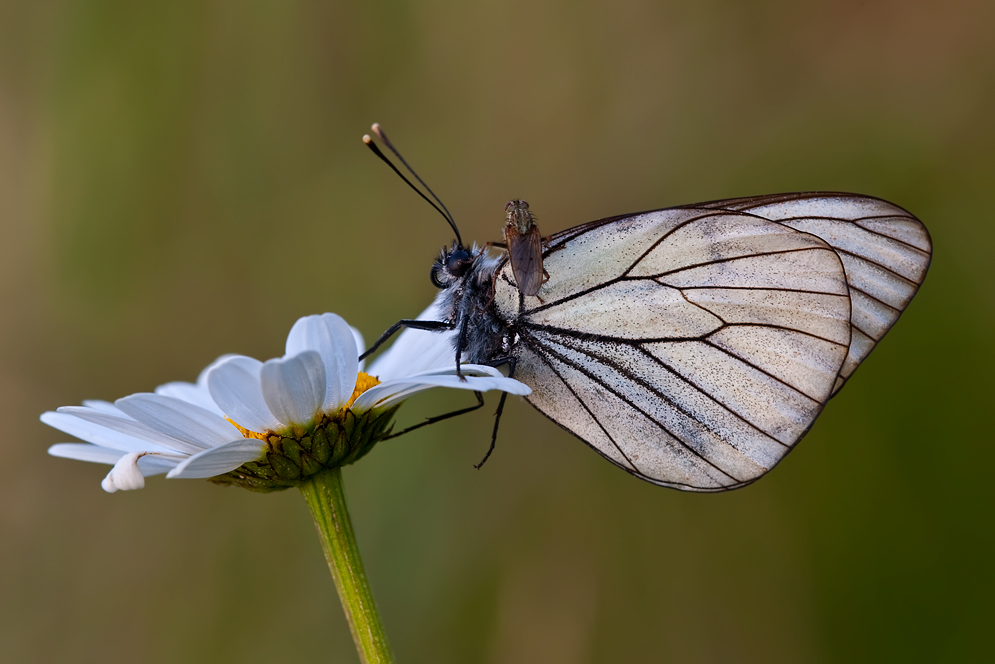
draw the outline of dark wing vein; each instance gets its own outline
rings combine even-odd
[[[522,327],[530,330],[550,333],[576,339],[624,344],[629,345],[636,343],[670,342],[693,341],[700,341],[703,336],[685,337],[640,338],[636,339],[611,336],[586,332],[548,325],[538,324],[530,322],[523,322]]]
[[[688,290],[744,290],[759,293],[769,291],[790,292],[794,292],[806,294],[821,295],[836,297],[846,297],[846,294],[816,291],[805,289],[799,289],[780,287],[773,287],[767,286],[762,288],[758,288],[746,286],[713,286],[705,285],[703,286],[681,286],[679,290],[685,291]]]
[[[892,269],[865,256],[834,246],[832,247],[838,254],[845,254],[866,262],[890,273],[909,284],[917,288],[920,284],[912,279],[901,274]]]
[[[722,322],[722,327],[721,329],[730,324],[721,316],[705,307],[704,305],[694,302],[688,298],[683,289],[677,289],[681,296],[686,302],[717,318]]]
[[[534,353],[556,376],[574,397],[581,406],[588,414],[593,422],[597,425],[623,458],[629,463],[631,468],[627,468],[626,470],[642,475],[633,462],[605,428],[580,396],[576,392],[571,385],[549,361],[545,354],[546,350],[535,343],[536,339],[532,339],[533,343],[529,344],[530,348]],[[573,366],[573,362],[565,361],[568,365]],[[610,460],[612,460],[607,455],[601,454]]]
[[[851,223],[862,230],[866,232],[903,245],[923,255],[929,255],[923,249],[905,241],[866,227],[858,222],[879,219],[906,219],[912,221],[918,222],[919,220],[911,216],[899,215],[872,215],[851,219],[847,219],[838,217],[807,215],[808,216],[790,217],[774,220],[775,222],[787,225],[791,228],[796,229],[787,222],[814,220],[833,221],[843,223]]]
[[[833,345],[845,348],[849,347],[849,344],[843,344],[810,332],[786,326],[778,325],[770,323],[752,322],[746,323],[736,323],[728,324],[702,337],[701,340],[706,340],[707,337],[717,333],[726,327],[740,327],[749,326],[783,330],[793,332],[800,334],[829,343]]]
[[[725,216],[724,211],[715,211],[709,210],[707,214],[702,214],[688,219],[681,222],[666,232],[649,246],[638,258],[636,258],[622,274],[623,278],[627,275],[641,262],[661,244],[666,241],[669,237],[682,228],[688,225],[709,217],[721,216]]]
[[[560,299],[548,302],[544,304],[528,309],[526,313],[531,314],[543,311],[552,307],[581,297],[608,286],[619,282],[626,279],[620,276],[600,283],[587,289],[573,293]]]
[[[755,364],[751,361],[732,351],[716,344],[706,337],[702,342],[730,356],[735,358],[759,372],[810,400],[818,404],[822,403],[821,400],[808,394],[796,386],[774,375],[768,371]]]
[[[682,381],[703,395],[708,399],[738,419],[751,428],[778,444],[786,448],[790,449],[790,445],[783,443],[762,428],[745,417],[717,398],[708,391],[698,385],[686,376],[669,365],[662,360],[638,345],[634,345],[637,350],[644,354],[646,358],[657,364],[666,371],[678,379]]]
[[[810,251],[834,251],[831,247],[810,246],[812,247],[804,247],[766,252],[757,252],[735,256],[724,257],[719,259],[686,265],[676,269],[652,275],[648,275],[640,278],[656,279],[700,267],[757,257],[777,255]]]
[[[726,209],[732,211],[738,211],[751,209],[775,203],[830,197],[854,196],[850,194],[843,194],[839,192],[803,192],[801,193],[790,193],[716,200],[679,206],[685,209],[703,208],[712,209]]]
[[[641,339],[637,341],[611,338],[598,338],[591,335],[571,334],[571,331],[554,328],[545,329],[530,325],[529,329],[541,329],[552,334],[587,340],[612,342],[632,347],[673,376],[689,386],[748,426],[781,446],[790,447],[778,440],[769,433],[721,401],[708,391],[697,384],[668,364],[643,348],[640,344],[659,342],[703,341],[702,337],[679,339]],[[542,343],[534,336],[529,334],[529,346]],[[654,388],[647,386],[652,392],[671,402],[666,396]],[[583,349],[570,345],[572,349],[591,356]],[[626,370],[626,374],[635,380],[638,379]],[[570,366],[574,366],[572,362],[567,361]],[[728,355],[728,351],[720,349]],[[708,426],[694,418],[704,426]]]
[[[931,253],[922,248],[895,237],[877,231],[857,222],[872,219],[906,219],[919,223],[924,232],[926,230],[919,220],[913,217],[907,217],[899,215],[884,215],[876,217],[867,217],[854,221],[856,226],[867,232],[890,240],[899,243],[928,257]]]
[[[833,199],[873,200],[886,204],[910,217],[915,218],[909,212],[890,202],[877,197],[841,192],[817,192],[787,193],[711,201],[687,205],[680,207],[685,209],[703,207],[713,209],[728,209],[732,211],[746,210],[773,204],[822,198]]]
[[[887,303],[881,300],[875,296],[855,286],[851,285],[849,287],[851,291],[855,291],[860,293],[870,299],[890,309],[898,314],[901,314],[903,310]]]
[[[745,481],[737,478],[720,468],[693,448],[678,435],[673,432],[664,424],[629,399],[627,395],[617,390],[596,375],[550,347],[533,337],[531,346],[541,346],[543,351],[554,357],[583,374],[622,401],[635,411],[641,414],[679,444],[684,449],[718,472],[737,483]],[[677,405],[658,390],[614,361],[594,355],[584,349],[571,346],[572,349],[589,357],[601,364],[612,367],[633,381],[641,385],[699,424],[707,430],[711,430],[708,426]],[[614,440],[609,438],[618,447]]]
[[[589,357],[599,363],[613,368],[620,374],[641,386],[706,430],[711,431],[711,427],[691,411],[682,406],[665,393],[652,384],[631,371],[626,366],[597,354],[587,349],[564,343],[573,350]],[[688,385],[723,409],[752,427],[764,436],[783,445],[769,434],[753,424],[748,422],[700,388],[685,380]],[[680,379],[684,378],[681,374],[650,354],[667,372]],[[586,374],[591,374],[576,366],[573,362],[561,357],[560,359]],[[656,423],[673,438],[680,439],[661,424]],[[644,353],[646,352],[636,344],[626,344]],[[535,343],[542,344],[540,340],[532,338]],[[604,381],[598,380],[598,382],[604,385]],[[648,414],[644,413],[648,418],[653,419]],[[721,351],[729,353],[723,349],[717,348]],[[702,455],[690,450],[700,457]]]
[[[624,281],[654,280],[660,277],[675,274],[686,269],[708,264],[704,263],[678,269],[658,275],[652,275],[636,277],[622,276],[607,280],[589,288],[573,293],[560,299],[547,302],[541,305],[526,309],[521,307],[518,313],[522,315],[531,315],[562,304],[579,298],[611,285]],[[681,291],[688,290],[747,290],[753,292],[776,291],[840,297],[846,297],[846,294],[780,287],[770,287],[756,288],[745,286],[720,286],[716,285],[688,286],[667,286]],[[806,251],[811,250],[832,251],[832,248],[822,247],[809,247],[790,251]],[[760,256],[766,254],[748,254],[741,256],[735,257],[725,260],[735,260]]]
[[[880,338],[876,338],[867,331],[862,328],[858,325],[851,322],[851,328],[859,332],[867,337],[873,341],[875,345],[880,341]],[[842,366],[840,370],[842,372]]]

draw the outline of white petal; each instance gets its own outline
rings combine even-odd
[[[169,397],[187,402],[193,404],[210,411],[223,417],[223,413],[211,397],[206,385],[202,386],[190,383],[177,381],[158,386],[155,390],[155,394]]]
[[[365,350],[365,344],[363,336],[358,329],[350,325],[349,328],[353,335],[357,350],[357,355],[362,354]],[[358,367],[358,371],[364,371],[365,365],[365,360],[359,362]]]
[[[526,395],[531,393],[531,389],[522,382],[501,376],[496,377],[487,372],[482,376],[474,376],[468,368],[474,365],[467,365],[462,368],[467,379],[461,380],[457,375],[442,375],[436,374],[422,375],[415,380],[398,380],[380,384],[363,393],[352,406],[353,410],[359,411],[375,408],[387,408],[418,392],[436,387],[443,387],[484,392],[495,389],[518,395]],[[482,367],[479,369],[492,369],[489,367]]]
[[[202,452],[183,461],[166,476],[170,478],[207,478],[226,473],[237,468],[247,462],[258,460],[262,457],[267,447],[266,443],[257,439],[247,439],[243,438]]]
[[[207,385],[207,376],[214,367],[230,359],[243,356],[233,353],[228,353],[220,356],[201,371],[195,383],[199,386],[202,385],[206,387]]]
[[[286,425],[305,425],[314,420],[316,414],[321,407],[326,391],[326,371],[322,357],[317,351],[307,350],[292,356],[266,361],[261,370],[261,384],[263,397],[269,409],[278,420]]]
[[[263,397],[260,376],[263,364],[255,359],[242,356],[233,356],[213,365],[207,373],[207,383],[212,398],[228,418],[248,430],[261,433],[282,428],[280,421],[272,414]]]
[[[114,464],[127,452],[85,443],[63,443],[53,445],[48,449],[48,453],[53,456],[83,461],[110,464]]]
[[[138,467],[138,459],[144,454],[140,452],[132,452],[119,459],[112,469],[101,483],[102,488],[110,493],[120,490],[134,490],[143,488],[145,484],[145,479]]]
[[[119,450],[123,453],[148,450],[169,451],[170,448],[156,444],[144,439],[121,433],[79,418],[69,413],[61,413],[49,411],[40,416],[41,421],[48,425],[93,444],[112,449]]]
[[[129,452],[142,451],[151,451],[197,453],[200,448],[170,437],[128,417],[111,415],[105,412],[83,407],[60,407],[57,412],[47,412],[41,416],[42,422],[92,443]]]
[[[223,444],[241,435],[239,431],[221,416],[191,403],[170,397],[157,394],[135,394],[118,400],[115,404],[122,412],[156,430],[200,448],[205,449]]]
[[[432,368],[404,376],[401,380],[408,380],[417,379],[424,376],[447,375],[457,375],[457,371],[455,365],[455,361],[451,364],[438,365]],[[461,364],[461,371],[464,375],[473,376],[483,376],[502,377],[504,376],[499,369],[487,365],[471,364]]]
[[[425,370],[450,364],[455,368],[455,352],[453,342],[457,333],[455,330],[439,332],[406,329],[399,333],[391,346],[373,361],[367,374],[378,376],[383,382],[406,377]],[[418,316],[416,320],[430,320],[439,321],[446,320],[441,302],[445,293],[440,293],[432,304]]]
[[[187,456],[168,455],[157,453],[148,453],[140,458],[138,462],[138,466],[144,476],[147,477],[159,474],[165,473],[173,468]]]
[[[115,415],[121,417],[128,417],[112,403],[101,400],[83,400],[83,406],[112,415]]]
[[[155,390],[155,393],[189,402],[223,416],[224,414],[212,398],[207,383],[207,375],[214,366],[236,355],[232,354],[227,354],[221,356],[201,371],[195,383],[177,381],[158,386]]]
[[[294,325],[288,336],[286,347],[286,356],[290,357],[306,351],[318,351],[324,364],[326,376],[326,388],[320,408],[329,413],[337,410],[348,401],[355,387],[359,368],[356,332],[339,316],[329,313],[300,318]]]
[[[115,464],[127,454],[123,452],[88,444],[80,444],[66,443],[53,445],[48,451],[53,456],[97,463]],[[138,459],[138,467],[144,477],[165,473],[173,468],[186,457],[182,455],[169,455],[158,453],[146,453]]]

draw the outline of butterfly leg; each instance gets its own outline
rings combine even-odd
[[[482,460],[473,467],[479,470],[488,459],[495,448],[499,426],[505,403],[508,393],[503,391],[495,414],[495,423],[489,448]],[[507,364],[509,367],[509,372],[508,377],[513,379],[517,362],[513,356],[506,358],[499,358],[489,365],[495,367]]]
[[[480,408],[485,404],[481,392],[475,391],[474,394],[477,400],[477,404],[469,407],[453,411],[442,415],[429,418],[425,421],[407,428],[397,433],[393,433],[381,440],[387,440],[398,437],[414,430],[454,417],[471,412]]]
[[[456,370],[456,374],[463,383],[467,380],[461,371],[461,357],[463,349],[465,348],[469,319],[469,315],[462,315],[457,340],[455,354]]]
[[[394,334],[403,328],[407,328],[431,331],[437,331],[452,330],[453,324],[443,321],[428,321],[408,319],[398,321],[382,334],[382,335],[373,345],[359,356],[359,361],[364,359],[373,353]]]

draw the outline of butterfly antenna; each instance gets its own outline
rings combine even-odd
[[[442,215],[453,229],[457,239],[458,244],[462,246],[461,238],[458,230],[452,218],[444,212],[402,174],[399,170],[382,152],[376,145],[369,135],[363,135],[363,141],[373,152],[377,156],[385,163],[410,187],[420,196]]]
[[[378,123],[374,123],[371,128],[373,132],[401,162],[414,177],[421,184],[444,211],[444,215],[456,234],[458,243],[462,245],[461,238],[453,217],[439,197],[434,192],[421,178],[408,163],[387,137]]]

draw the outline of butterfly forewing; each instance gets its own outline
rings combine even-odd
[[[807,194],[765,196],[707,203],[699,206],[744,211],[818,236],[826,241],[840,256],[846,270],[852,304],[852,339],[850,351],[834,390],[838,390],[898,318],[907,306],[923,281],[931,259],[931,240],[923,224],[905,210],[880,199],[833,193],[811,193]]]
[[[693,490],[725,490],[751,482],[769,470],[807,430],[831,394],[849,345],[850,304],[844,268],[838,255],[819,237],[744,213],[711,210],[671,209],[590,225],[585,232],[553,237],[545,263],[550,275],[544,304],[526,308],[524,300],[502,297],[502,277],[498,274],[496,305],[513,307],[500,315],[516,319],[521,334],[518,375],[534,389],[529,402],[627,471],[658,484]]]
[[[547,305],[568,300],[598,288],[621,277],[669,231],[690,219],[700,216],[700,211],[672,209],[633,215],[604,222],[594,222],[552,236],[548,239],[545,260],[551,279],[544,285],[543,298]],[[558,254],[568,250],[566,257],[561,259]],[[548,267],[554,264],[556,271],[555,275]]]
[[[688,301],[679,289],[663,285],[652,279],[625,279],[608,283],[602,287],[586,292],[581,296],[559,301],[538,309],[528,311],[522,319],[531,327],[567,331],[577,336],[599,337],[603,336],[618,339],[674,338],[699,337],[722,326],[722,320],[700,306]]]

